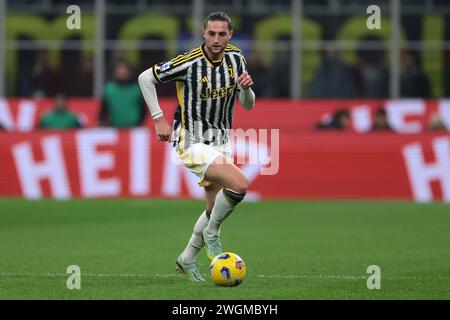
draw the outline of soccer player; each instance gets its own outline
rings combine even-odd
[[[200,216],[195,224],[193,232],[186,247],[176,261],[177,270],[185,273],[190,280],[198,282],[204,280],[197,267],[196,256],[205,244],[209,260],[222,252],[220,237],[220,226],[238,204],[244,199],[249,183],[245,175],[233,162],[229,132],[232,126],[236,95],[243,107],[249,110],[255,105],[255,95],[251,88],[253,81],[246,68],[246,61],[241,50],[229,43],[233,32],[230,18],[223,12],[210,13],[205,20],[203,28],[204,44],[169,61],[159,63],[139,75],[139,83],[154,122],[158,141],[171,141],[178,156],[189,170],[199,177],[199,186],[204,187],[206,199],[206,209]],[[179,104],[174,117],[173,128],[169,125],[158,104],[155,84],[176,80],[177,93]]]

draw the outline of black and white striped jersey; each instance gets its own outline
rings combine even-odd
[[[174,133],[173,140],[179,150],[184,150],[194,143],[221,144],[228,140],[229,129],[232,128],[236,94],[238,89],[238,78],[246,69],[246,61],[240,49],[229,44],[225,48],[223,60],[219,61],[211,61],[204,50],[203,45],[194,49],[171,60],[154,65],[153,72],[156,79],[161,82],[176,81],[177,93],[179,104],[174,119]]]

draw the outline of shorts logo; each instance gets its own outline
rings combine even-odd
[[[170,62],[166,62],[168,63],[164,63],[160,68],[160,72],[164,72],[166,70],[170,68],[171,64]]]

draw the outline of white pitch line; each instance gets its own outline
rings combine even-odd
[[[338,275],[315,275],[299,274],[295,275],[269,274],[257,274],[256,278],[279,279],[337,279],[356,280],[367,279],[367,276]],[[108,278],[180,278],[185,276],[177,274],[163,274],[159,273],[151,274],[141,274],[129,273],[119,274],[97,273],[81,273],[81,277]],[[0,277],[66,277],[71,274],[59,273],[24,273],[4,272],[0,272]],[[398,280],[424,280],[432,278],[430,277],[398,276],[397,276],[384,276],[383,279]],[[433,277],[433,279],[441,279],[439,280],[449,279],[449,277]]]
[[[151,278],[174,278],[183,277],[182,275],[174,274],[158,274],[160,273],[152,274],[114,274],[92,273],[85,273],[81,272],[81,276],[90,277],[103,277],[108,278],[106,277],[119,278],[132,278],[136,277]],[[68,273],[67,274],[63,273],[24,273],[4,272],[0,272],[0,277],[4,276],[5,277],[22,277],[20,276],[27,277],[66,277],[72,275]]]
[[[260,274],[255,277],[262,278],[267,278],[290,279],[302,278],[307,279],[345,279],[354,280],[363,279],[367,279],[367,276],[361,276],[339,275],[278,275],[276,274],[272,275],[268,275]],[[450,279],[450,277],[426,277],[404,276],[383,276],[384,279],[399,280],[416,280],[437,279],[442,280],[446,279]]]
[[[308,279],[309,278],[314,279],[318,278],[327,279],[350,279],[354,280],[359,279],[366,279],[366,277],[360,276],[339,275],[280,275],[274,274],[275,275],[267,274],[269,275],[259,274],[255,277],[262,278],[268,278],[289,279],[304,278]]]

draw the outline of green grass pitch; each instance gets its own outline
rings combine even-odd
[[[189,283],[184,276],[175,273],[175,259],[184,247],[197,217],[203,209],[203,202],[184,200],[111,200],[29,201],[3,198],[0,202],[0,299],[289,299],[450,299],[450,206],[443,204],[417,204],[406,202],[324,201],[265,201],[254,203],[242,203],[222,226],[222,242],[225,250],[237,252],[247,263],[248,276],[240,286],[233,288],[216,287],[211,281],[200,284]],[[78,265],[81,269],[81,290],[68,290],[66,268],[70,265]],[[369,290],[366,285],[368,265],[378,265],[381,269],[381,289]],[[201,270],[206,277],[209,265],[204,250],[198,256]]]

